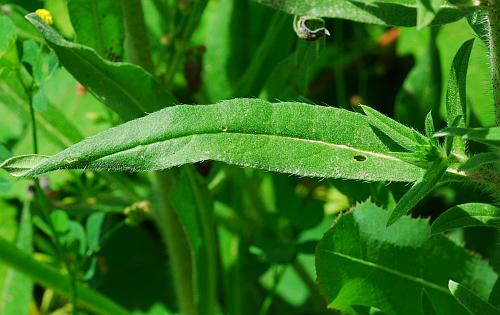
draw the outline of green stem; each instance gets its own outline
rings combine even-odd
[[[144,15],[141,0],[121,0],[125,31],[125,38],[128,55],[130,62],[140,65],[149,72],[153,74],[154,68],[149,43],[147,30],[145,26]]]
[[[315,308],[319,310],[325,310],[326,306],[325,301],[320,292],[317,283],[312,279],[310,275],[300,261],[298,259],[293,262],[292,266],[295,271],[304,284],[309,288],[310,296],[311,301]]]
[[[170,193],[175,181],[173,174],[166,170],[154,172],[155,183],[158,199],[158,208],[154,210],[153,215],[166,244],[171,267],[174,280],[174,284],[181,314],[189,315],[193,314],[197,314],[193,288],[191,255],[189,249],[187,238],[175,210],[171,204],[169,199]]]
[[[500,4],[498,0],[488,0],[489,10],[486,11],[487,23],[489,48],[489,58],[490,70],[492,79],[493,93],[495,113],[496,125],[500,127],[500,7],[499,9]]]
[[[71,295],[71,280],[62,275],[52,268],[42,264],[34,259],[29,255],[23,252],[8,241],[0,237],[0,260],[4,263],[16,270],[26,275],[42,286],[51,288],[63,296],[67,297]],[[79,302],[90,310],[101,315],[131,315],[128,311],[100,293],[80,284],[76,284],[76,289]]]

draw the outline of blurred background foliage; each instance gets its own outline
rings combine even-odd
[[[188,16],[192,1],[142,0],[154,65],[153,74],[160,82],[168,82],[179,103],[207,104],[234,97],[258,97],[273,101],[293,100],[356,110],[358,104],[366,104],[421,131],[425,115],[432,109],[437,128],[445,126],[444,89],[454,55],[462,42],[476,35],[464,19],[444,26],[423,29],[383,27],[337,19],[326,19],[326,27],[333,35],[313,43],[298,40],[292,29],[293,17],[248,0],[211,0],[193,23]],[[224,308],[232,314],[323,314],[324,302],[314,288],[314,247],[339,213],[369,199],[381,207],[391,209],[407,187],[399,183],[371,183],[300,178],[208,162],[196,165],[207,181],[216,202],[214,208],[220,249]],[[169,260],[155,226],[150,220],[130,219],[130,209],[140,208],[137,203],[154,199],[146,174],[80,172],[59,172],[43,177],[42,185],[51,207],[65,211],[60,228],[71,230],[66,249],[73,261],[78,278],[130,309],[153,315],[176,309],[168,267]],[[34,28],[22,16],[42,7],[52,11],[55,27],[65,38],[94,47],[101,56],[113,61],[126,61],[129,57],[123,49],[123,32],[120,27],[121,12],[109,7],[108,26],[119,41],[105,40],[98,44],[93,36],[85,36],[85,16],[72,16],[66,0],[0,1],[0,14],[8,16],[16,30],[14,40],[0,51],[0,159],[32,152],[28,108],[29,96],[22,86],[22,80],[10,70],[21,63],[39,88],[33,97],[40,133],[40,154],[54,154],[69,145],[121,122],[119,117],[104,106],[62,67]],[[63,269],[42,223],[36,224],[38,204],[32,203],[33,189],[28,180],[15,180],[0,169],[0,236],[15,241],[20,225],[22,208],[31,203],[35,226],[33,238],[35,258]],[[467,87],[471,127],[494,125],[493,105],[485,45],[477,39],[469,65]],[[452,184],[438,189],[413,212],[414,216],[434,218],[451,206],[466,202],[488,202],[491,198],[478,187]],[[451,238],[487,260],[500,273],[500,233],[494,229],[468,228],[449,233]],[[47,289],[35,285],[30,314],[63,314],[68,301]],[[8,270],[0,264],[0,293]],[[480,145],[470,144],[471,152],[485,150]],[[176,8],[173,12],[163,9],[168,6]],[[187,34],[178,36],[178,27]]]

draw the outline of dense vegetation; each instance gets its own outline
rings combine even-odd
[[[44,314],[184,314],[188,315],[297,314],[500,314],[500,69],[500,3],[496,0],[306,0],[20,0],[0,2],[0,315]]]

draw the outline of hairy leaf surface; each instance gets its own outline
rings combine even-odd
[[[339,218],[318,244],[316,251],[316,267],[320,289],[330,307],[349,314],[353,313],[353,305],[373,306],[388,314],[421,315],[421,291],[425,290],[437,314],[468,314],[455,300],[447,289],[448,279],[452,278],[465,284],[483,298],[488,298],[498,276],[490,266],[476,255],[471,254],[442,235],[430,236],[430,228],[426,220],[404,217],[386,229],[385,224],[388,217],[387,212],[370,203],[365,203]]]
[[[340,109],[296,103],[271,103],[256,99],[236,99],[212,105],[196,106],[181,105],[165,109],[110,129],[83,141],[47,159],[19,156],[6,161],[0,166],[16,176],[35,176],[59,169],[98,169],[135,171],[164,169],[179,165],[207,160],[215,160],[237,165],[252,167],[304,176],[342,178],[375,181],[389,180],[394,181],[416,181],[423,173],[422,169],[392,156],[390,151],[399,147],[380,138],[370,126],[366,116]]]
[[[449,209],[438,217],[433,223],[431,228],[433,234],[439,233],[456,228],[475,226],[483,226],[500,227],[500,209],[494,205],[479,203],[469,203],[456,206]]]

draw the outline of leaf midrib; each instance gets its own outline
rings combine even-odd
[[[375,268],[388,273],[392,274],[410,281],[444,293],[450,295],[448,288],[429,281],[421,278],[398,271],[376,263],[358,258],[334,251],[322,248],[319,248],[318,251],[320,251],[335,255],[336,256],[347,259],[354,262]]]

